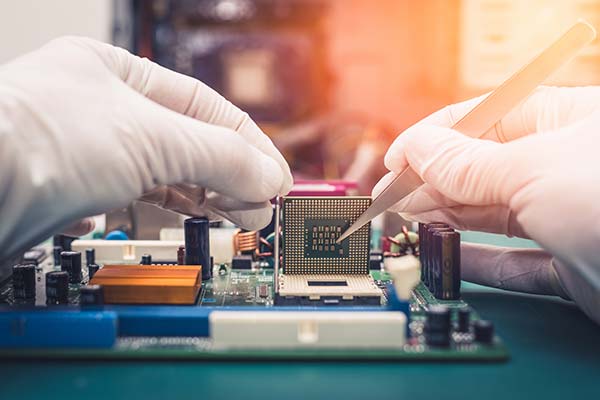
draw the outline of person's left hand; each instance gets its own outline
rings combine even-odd
[[[279,194],[287,194],[293,183],[288,165],[274,145],[249,116],[200,81],[169,70],[120,48],[85,38],[68,37],[55,40],[41,48],[0,67],[0,205],[0,261],[60,230],[78,235],[94,227],[88,218],[73,225],[73,221],[127,205],[132,200],[139,199],[190,215],[222,216],[247,229],[258,229],[268,224],[273,215],[269,199]]]

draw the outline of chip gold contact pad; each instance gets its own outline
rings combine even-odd
[[[330,257],[347,258],[349,254],[349,241],[345,240],[338,244],[336,242],[337,238],[345,231],[349,225],[349,221],[341,219],[326,219],[320,220],[306,219],[304,224],[305,238],[304,255],[309,258]]]

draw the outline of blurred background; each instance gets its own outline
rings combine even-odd
[[[3,3],[0,17],[0,63],[38,47],[52,38],[67,34],[83,35],[119,45],[168,67],[202,80],[249,113],[272,138],[288,159],[297,179],[356,182],[356,191],[368,195],[373,185],[384,172],[383,159],[387,147],[399,132],[444,105],[484,93],[499,83],[578,18],[583,17],[596,26],[600,26],[600,0],[430,0],[420,1],[398,0],[59,0],[49,2],[22,0]],[[145,205],[133,205],[108,215],[106,230],[119,227],[135,238],[156,238],[157,230],[143,228],[135,220],[150,213],[155,224],[179,224],[178,217]],[[548,83],[562,85],[600,84],[600,45],[597,41]]]

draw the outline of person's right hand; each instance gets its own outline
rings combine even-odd
[[[539,243],[554,259],[547,254],[527,252],[527,257],[518,257],[518,252],[503,249],[490,253],[490,249],[463,246],[463,270],[467,279],[506,288],[571,297],[590,315],[600,322],[600,264],[596,252],[600,239],[599,219],[600,215],[600,160],[597,150],[600,146],[600,87],[572,88],[546,88],[538,90],[484,136],[489,139],[500,137],[511,141],[503,144],[489,140],[473,139],[448,128],[474,106],[480,99],[448,107],[410,128],[399,136],[389,149],[384,162],[390,171],[399,172],[409,164],[427,184],[392,208],[407,218],[423,222],[444,221],[459,229],[488,231],[531,238]],[[373,191],[376,196],[389,181],[391,174],[382,179]]]

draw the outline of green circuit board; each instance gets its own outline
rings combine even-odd
[[[425,318],[424,311],[433,304],[444,304],[452,310],[468,306],[463,300],[447,301],[439,300],[432,296],[426,287],[421,284],[413,291],[410,308],[411,312],[409,327],[411,335],[402,349],[390,350],[362,350],[354,349],[332,350],[308,350],[304,349],[290,350],[227,350],[213,349],[210,338],[198,337],[119,337],[115,346],[110,349],[57,349],[0,350],[0,358],[38,359],[42,358],[79,359],[187,359],[210,360],[358,360],[381,361],[387,360],[410,361],[442,360],[447,361],[503,361],[508,359],[508,351],[497,335],[491,345],[479,345],[467,334],[454,332],[451,347],[442,349],[429,347],[424,343],[423,330]],[[213,279],[205,282],[196,306],[226,307],[231,306],[258,306],[268,308],[273,307],[273,270],[269,268],[257,268],[253,270],[231,270],[229,264],[215,266]],[[391,278],[384,272],[372,271],[371,274],[378,286],[385,287]],[[0,291],[0,303],[14,303],[11,294],[10,284],[6,284]],[[72,286],[70,303],[77,304],[78,289]],[[55,267],[49,264],[39,267],[39,276]],[[36,300],[37,304],[45,304],[45,295],[42,288]],[[472,312],[472,319],[479,319],[478,313]],[[456,318],[453,311],[452,318]]]

